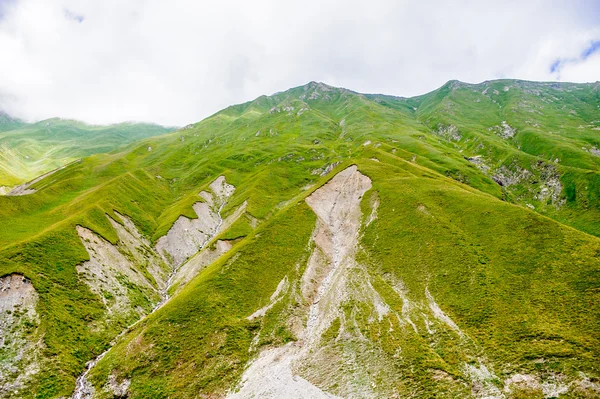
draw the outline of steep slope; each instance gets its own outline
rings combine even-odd
[[[352,166],[336,175],[332,180],[309,196],[305,201],[318,217],[313,236],[309,245],[314,247],[301,280],[300,290],[303,298],[309,305],[308,317],[304,328],[294,333],[303,344],[290,343],[283,347],[265,350],[248,368],[243,376],[240,391],[229,397],[234,398],[261,397],[299,397],[303,398],[332,397],[317,388],[304,379],[297,379],[292,368],[304,363],[309,365],[322,360],[310,352],[319,352],[319,344],[323,334],[331,325],[333,321],[343,316],[341,305],[355,295],[359,298],[365,296],[369,305],[375,304],[379,319],[389,311],[387,307],[365,277],[354,282],[357,286],[353,287],[349,279],[349,269],[357,267],[355,256],[361,216],[360,211],[360,200],[366,191],[372,187],[370,179],[358,172],[356,167]],[[271,303],[249,316],[251,320],[267,313],[286,292],[290,285],[286,276],[278,286],[271,299]],[[365,398],[368,392],[362,391],[361,396]]]
[[[111,151],[126,144],[148,137],[165,134],[175,129],[152,124],[134,123],[127,123],[105,126],[91,126],[80,122],[55,118],[30,124],[15,120],[0,112],[0,186],[14,186],[25,182],[77,159],[93,154]]]
[[[428,171],[390,159],[388,165],[366,159],[360,162],[362,173],[350,166],[306,198],[310,211],[300,200],[280,213],[243,246],[201,274],[173,301],[127,335],[92,371],[92,381],[102,390],[98,397],[111,397],[109,380],[128,383],[130,397],[167,397],[228,396],[232,398],[268,397],[400,397],[411,393],[417,397],[542,397],[596,395],[597,334],[598,326],[597,288],[599,240],[439,177],[427,176]],[[577,258],[577,272],[569,272],[575,253]],[[495,236],[487,233],[493,225]]]
[[[468,153],[467,126],[473,125],[486,146],[547,162],[542,153],[533,155],[500,138],[504,131],[479,129],[489,124],[455,104],[454,120],[432,121],[447,116],[441,107],[452,95],[449,86],[421,98],[405,99],[379,95],[367,96],[315,82],[278,94],[231,107],[173,134],[145,139],[113,153],[92,155],[30,185],[31,196],[0,196],[0,276],[24,276],[34,287],[36,320],[29,334],[13,335],[39,348],[36,368],[18,388],[14,379],[1,396],[53,398],[74,397],[279,397],[290,394],[300,397],[591,397],[598,394],[600,239],[594,236],[597,205],[580,201],[531,209],[518,205],[533,198],[547,181],[529,184],[540,189],[519,198],[493,179],[496,172],[477,167]],[[597,170],[591,162],[586,175],[590,197],[598,193],[592,183]],[[556,201],[565,199],[566,173],[559,164],[557,171],[561,189]],[[504,118],[491,122],[503,129],[504,119],[511,129],[518,124]],[[29,366],[12,361],[18,371]]]
[[[397,110],[413,106],[414,115],[448,147],[459,151],[465,159],[500,186],[504,198],[531,208],[590,233],[599,235],[600,217],[597,194],[600,190],[600,176],[598,172],[600,165],[600,88],[599,84],[544,83],[510,80],[500,80],[473,85],[455,81],[449,82],[440,89],[420,97],[405,99],[376,96],[372,98]],[[473,182],[460,169],[448,170],[449,175],[468,184]]]
[[[39,370],[40,350],[39,337],[37,329],[40,320],[36,310],[38,295],[30,281],[17,273],[13,273],[0,278],[0,312],[2,316],[0,320],[0,340],[2,347],[2,354],[0,358],[0,395],[5,396],[12,391],[22,389]]]

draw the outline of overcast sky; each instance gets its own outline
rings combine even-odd
[[[270,94],[314,80],[363,92],[411,96],[431,91],[451,79],[473,82],[499,78],[584,82],[600,80],[600,0],[542,1],[438,1],[366,0],[314,1],[252,0],[238,1],[150,0],[0,0],[0,108],[12,115],[30,120],[38,120],[55,116],[78,119],[93,123],[108,123],[131,120],[183,125],[197,121],[231,104],[250,100],[262,94]]]

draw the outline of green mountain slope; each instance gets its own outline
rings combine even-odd
[[[26,125],[26,123],[18,119],[12,117],[6,113],[0,110],[0,132],[9,130],[13,130],[21,127]]]
[[[0,186],[14,186],[25,182],[77,159],[93,154],[111,151],[125,144],[145,138],[167,133],[175,129],[152,124],[134,123],[124,123],[116,125],[102,126],[91,126],[77,121],[58,119],[51,119],[31,124],[12,119],[8,115],[0,113]]]
[[[542,83],[508,80],[501,80],[474,85],[451,81],[438,90],[423,96],[410,99],[402,99],[371,96],[375,101],[395,109],[412,107],[415,117],[449,146],[458,151],[471,163],[501,186],[504,198],[530,207],[597,236],[600,217],[597,212],[599,185],[600,141],[600,91],[600,84]],[[447,171],[450,175],[469,184],[470,177],[459,170]]]
[[[265,397],[595,397],[599,396],[600,262],[598,203],[595,121],[600,119],[597,85],[565,85],[497,80],[478,85],[450,82],[437,91],[412,99],[355,93],[316,82],[226,109],[198,123],[168,135],[144,139],[112,153],[91,155],[33,184],[34,194],[0,199],[0,279],[5,297],[1,322],[3,338],[0,372],[6,382],[0,397],[70,397],[130,398]],[[510,111],[522,102],[540,112]]]

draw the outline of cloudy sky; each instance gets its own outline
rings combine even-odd
[[[600,80],[600,0],[437,1],[369,0],[311,1],[254,0],[250,1],[138,0],[0,0],[0,110],[31,121],[56,116],[79,119],[92,123],[108,123],[132,120],[181,125],[197,121],[233,103],[238,103],[315,80],[360,91],[410,96],[431,91],[451,79],[473,82],[499,78],[584,82]]]

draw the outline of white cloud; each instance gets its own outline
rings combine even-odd
[[[32,119],[60,116],[101,123],[129,120],[142,120],[181,125],[199,120],[228,105],[316,80],[365,92],[380,92],[399,95],[417,95],[436,88],[451,78],[472,82],[504,77],[544,80],[596,81],[600,79],[599,56],[596,52],[583,61],[580,56],[593,40],[600,40],[600,8],[595,0],[574,2],[518,1],[489,2],[485,1],[429,2],[369,0],[283,2],[272,0],[205,2],[186,0],[80,1],[70,0],[0,0],[0,107],[17,116]],[[571,60],[552,74],[549,67],[558,59]]]
[[[596,52],[593,56],[591,56],[583,62],[578,62],[565,65],[560,72],[561,79],[565,81],[595,81],[600,80],[599,76],[600,72],[600,52]]]

